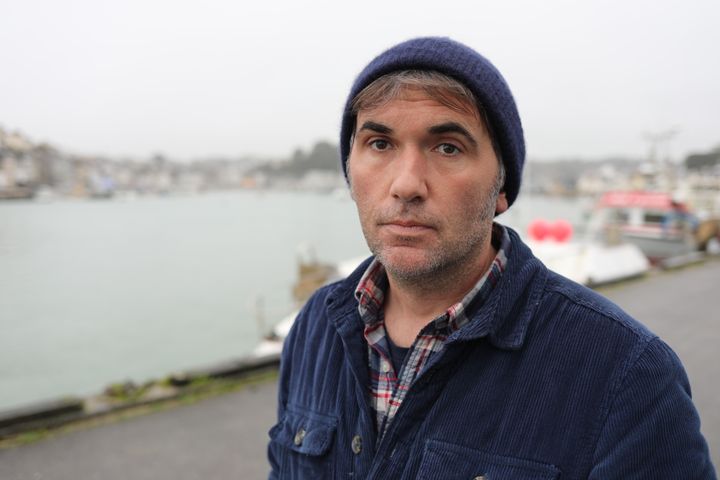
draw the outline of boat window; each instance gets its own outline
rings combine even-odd
[[[629,214],[627,210],[623,209],[612,209],[608,218],[610,222],[617,223],[628,223],[629,218]]]
[[[644,223],[649,224],[661,224],[665,222],[667,218],[667,214],[663,212],[644,212]]]

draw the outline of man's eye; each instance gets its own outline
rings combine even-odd
[[[447,143],[443,143],[438,146],[437,149],[441,154],[448,155],[455,155],[459,153],[460,153],[460,149],[454,145]]]
[[[375,150],[382,151],[387,150],[389,147],[389,142],[385,140],[379,139],[370,142],[370,147]]]

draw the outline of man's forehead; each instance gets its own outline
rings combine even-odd
[[[472,115],[481,118],[480,109],[473,95],[452,80],[459,88],[453,88],[452,83],[447,86],[434,84],[410,83],[403,83],[401,79],[399,82],[376,86],[372,84],[358,94],[356,106],[358,115],[361,111],[372,110],[378,108],[385,107],[394,100],[398,100],[410,102],[434,102],[454,110]]]
[[[368,123],[375,127],[382,126],[392,129],[394,123],[410,114],[413,120],[419,121],[426,120],[428,130],[434,127],[452,123],[456,123],[467,129],[479,128],[483,131],[487,130],[485,123],[476,106],[466,101],[456,98],[454,102],[448,101],[444,97],[438,98],[438,95],[432,95],[418,89],[406,88],[402,93],[379,104],[360,109],[357,113],[356,122],[356,132],[360,131]],[[372,128],[379,132],[382,128]]]

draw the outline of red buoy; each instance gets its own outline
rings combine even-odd
[[[550,233],[550,224],[546,220],[542,219],[536,219],[531,222],[528,227],[528,233],[531,239],[537,241],[543,241]]]
[[[550,236],[556,241],[561,243],[566,242],[572,237],[573,232],[573,228],[571,224],[566,220],[562,219],[558,219],[551,224],[549,228],[550,230]]]

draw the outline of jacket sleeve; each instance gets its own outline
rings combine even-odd
[[[279,428],[285,414],[288,396],[291,367],[290,359],[295,345],[296,330],[296,326],[300,317],[304,314],[301,312],[296,319],[287,336],[284,342],[280,363],[280,370],[278,384],[277,424],[270,430],[271,439],[275,429]],[[280,460],[279,456],[281,452],[277,449],[280,447],[271,440],[268,446],[268,458],[271,468],[269,476],[270,480],[279,480]]]
[[[647,346],[627,372],[612,403],[597,443],[590,479],[622,478],[627,480],[636,479],[679,478],[690,480],[699,479],[705,480],[716,478],[705,439],[700,432],[700,419],[692,402],[688,379],[679,359],[671,349],[659,339],[653,339]]]

